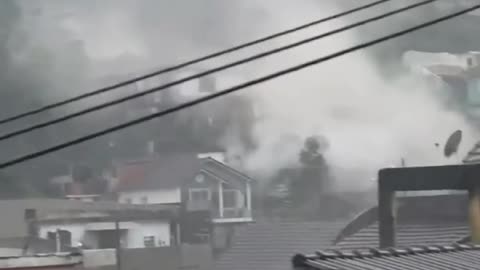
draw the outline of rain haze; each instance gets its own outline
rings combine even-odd
[[[220,142],[232,153],[243,156],[245,168],[261,178],[269,178],[280,168],[298,163],[298,150],[307,136],[322,135],[329,146],[324,149],[327,161],[336,175],[337,184],[347,187],[371,188],[378,168],[399,165],[402,158],[409,166],[458,163],[475,140],[476,132],[458,112],[446,110],[424,79],[411,74],[408,69],[402,67],[385,74],[386,67],[395,63],[402,66],[395,40],[386,44],[351,54],[252,88],[243,92],[255,105],[256,119],[250,132],[257,146],[255,150],[247,152],[236,144],[236,134],[226,131],[226,137]],[[17,11],[10,14],[12,24],[5,24],[11,38],[6,47],[13,54],[12,63],[26,69],[27,74],[22,74],[22,83],[33,82],[23,88],[26,94],[36,96],[43,102],[65,98],[86,90],[96,78],[113,74],[137,74],[221,49],[333,13],[357,4],[357,1],[304,1],[300,3],[289,1],[238,1],[230,2],[209,0],[200,2],[182,1],[124,1],[45,1],[19,1],[10,6]],[[435,15],[425,7],[406,14],[397,15],[381,23],[374,23],[340,34],[224,72],[235,75],[236,79],[222,84],[227,86],[329,53],[409,25],[413,22]],[[392,3],[328,23],[218,59],[203,63],[201,67],[211,67],[278,46],[365,18],[399,5]],[[444,158],[435,143],[443,144],[449,134],[457,129],[463,130],[465,135],[458,155],[449,159]],[[42,68],[46,63],[54,63],[53,71]],[[29,108],[24,104],[19,104],[13,111]],[[91,99],[82,104],[87,105],[99,101]],[[382,57],[389,49],[391,57]],[[7,2],[3,11],[9,14]]]
[[[21,265],[24,256],[46,270],[55,265],[65,269],[174,270],[193,268],[200,270],[297,270],[338,269],[336,263],[352,263],[352,270],[372,262],[367,268],[383,269],[388,260],[405,260],[405,264],[394,263],[390,266],[416,265],[435,253],[435,265],[451,265],[456,257],[462,266],[474,263],[459,252],[478,254],[478,246],[456,245],[480,243],[480,198],[473,180],[479,170],[480,64],[480,12],[476,11],[357,50],[208,101],[185,107],[185,103],[281,71],[423,23],[479,3],[472,0],[435,0],[367,24],[361,21],[416,3],[421,0],[391,0],[269,40],[161,74],[142,79],[70,102],[62,101],[125,81],[373,2],[361,0],[0,0],[0,214],[0,265]],[[355,27],[279,52],[142,96],[143,91],[259,54],[355,23]],[[85,110],[138,93],[140,97],[85,114]],[[323,257],[321,250],[336,250]],[[343,256],[346,249],[356,256]],[[153,113],[162,116],[148,119]],[[446,251],[450,257],[441,259]]]

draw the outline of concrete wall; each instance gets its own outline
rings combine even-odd
[[[48,239],[48,232],[54,232],[58,229],[65,230],[69,231],[71,233],[71,237],[72,245],[75,245],[84,241],[85,228],[85,224],[79,223],[66,223],[64,224],[45,224],[39,225],[39,237],[41,238]]]
[[[208,245],[182,245],[180,248],[180,264],[182,269],[207,270],[213,270],[213,260],[211,247]]]
[[[136,223],[138,228],[128,231],[127,238],[128,248],[141,248],[145,247],[144,244],[144,237],[151,236],[155,236],[155,246],[159,247],[164,246],[170,246],[170,224],[167,222],[159,223],[161,222],[148,222],[147,221],[140,223]]]
[[[181,192],[179,187],[175,189],[169,189],[150,191],[142,191],[120,192],[118,195],[118,203],[128,203],[129,201],[133,204],[144,204],[143,198],[147,198],[147,204],[162,204],[181,203]]]
[[[171,242],[170,222],[165,220],[166,221],[140,221],[120,222],[121,234],[121,240],[123,248],[144,248],[144,237],[151,236],[155,237],[155,247],[165,246],[169,246]],[[102,233],[102,230],[86,230],[87,225],[93,227],[92,225],[98,225],[99,228],[106,224],[103,222],[90,222],[86,223],[73,223],[51,224],[39,224],[39,237],[46,239],[48,238],[48,232],[54,232],[58,229],[70,231],[72,238],[72,245],[75,245],[81,242],[93,248],[98,248],[98,233]],[[115,225],[112,221],[111,223],[108,223],[112,228],[106,228],[113,230]]]
[[[0,257],[6,257],[21,256],[23,251],[23,249],[19,248],[0,248]]]
[[[92,268],[106,266],[115,265],[116,263],[116,254],[115,249],[105,249],[97,250],[99,249],[94,249],[92,250],[83,250],[83,263],[85,268]]]
[[[213,261],[211,252],[211,248],[207,245],[181,245],[183,246],[157,248],[121,250],[121,266],[122,270],[177,270],[181,269],[202,270],[211,270],[213,265]],[[84,267],[87,269],[115,270],[116,264],[115,249],[104,249],[102,250],[89,250],[84,252]]]

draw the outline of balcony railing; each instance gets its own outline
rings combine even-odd
[[[190,211],[206,210],[209,209],[211,213],[211,216],[214,222],[245,222],[252,221],[252,215],[251,211],[245,207],[241,208],[225,208],[221,209],[218,204],[213,203],[210,201],[198,202],[200,201],[191,202],[193,201],[187,201],[187,209]]]
[[[215,215],[213,217],[213,221],[216,222],[222,223],[227,222],[249,222],[253,221],[252,216],[251,210],[250,210],[246,208],[224,208],[223,211],[219,209],[215,211]]]

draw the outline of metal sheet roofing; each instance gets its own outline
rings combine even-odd
[[[326,248],[330,246],[333,239],[338,230],[343,227],[345,223],[341,222],[316,221],[312,222],[276,222],[263,221],[247,225],[238,229],[233,240],[233,246],[219,257],[215,265],[215,270],[250,270],[254,269],[269,270],[286,270],[291,268],[289,260],[293,254],[301,252],[309,252],[318,248]]]
[[[298,269],[339,270],[431,270],[436,270],[467,269],[471,270],[480,269],[480,246],[476,245],[453,245],[449,246],[429,246],[418,248],[395,249],[383,250],[373,249],[361,252],[356,251],[350,252],[344,252],[336,250],[322,252],[318,252],[314,255],[295,255],[292,259],[293,268]]]
[[[397,247],[419,246],[428,245],[442,245],[455,243],[470,235],[470,230],[467,222],[443,222],[428,222],[405,224],[398,224],[396,234]],[[378,226],[378,221],[373,224],[362,229],[356,233],[347,237],[340,242],[336,244],[336,247],[343,249],[358,249],[375,247],[379,247]]]
[[[448,194],[445,195],[404,197],[398,199],[397,219],[395,229],[396,247],[401,247],[431,245],[446,245],[455,243],[463,240],[470,235],[468,217],[466,209],[468,204],[468,196],[465,194]],[[335,241],[336,248],[345,249],[350,249],[373,248],[379,247],[379,236],[378,213],[375,207],[363,212],[354,219],[344,228],[340,232]]]

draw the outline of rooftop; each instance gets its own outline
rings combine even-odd
[[[39,268],[48,268],[65,267],[74,266],[82,263],[83,258],[81,254],[77,253],[49,253],[47,254],[39,254],[26,256],[10,257],[0,257],[0,269],[16,269]]]
[[[397,247],[402,247],[416,245],[439,245],[450,244],[464,241],[470,234],[467,211],[468,197],[465,193],[455,194],[406,197],[397,198],[397,205],[396,244]],[[338,248],[343,249],[356,249],[375,248],[379,247],[379,235],[378,212],[377,207],[373,207],[362,213],[355,218],[342,229],[337,232],[337,236],[333,244]]]
[[[285,270],[290,269],[289,264],[289,258],[294,254],[300,252],[307,252],[319,248],[326,248],[330,246],[334,236],[344,224],[343,222],[313,221],[306,222],[266,221],[262,221],[257,223],[253,223],[240,228],[236,231],[232,242],[233,244],[230,249],[220,256],[215,265],[215,270],[248,270],[252,269],[273,270]]]
[[[201,170],[201,161],[197,158],[195,154],[185,153],[176,153],[176,154],[157,156],[147,159],[132,161],[121,164],[117,167],[118,185],[116,190],[121,191],[148,190],[151,189],[171,189],[180,187],[186,181],[193,178]]]
[[[466,222],[445,222],[441,223],[433,221],[431,222],[422,222],[401,224],[397,225],[396,237],[397,241],[397,247],[419,246],[426,245],[436,245],[449,244],[461,242],[470,234],[470,228]],[[356,233],[347,237],[334,245],[338,248],[343,250],[362,249],[366,249],[374,247],[379,247],[379,239],[378,221],[362,229]]]
[[[118,191],[128,191],[158,189],[169,189],[178,188],[188,181],[192,180],[199,173],[203,171],[227,182],[245,183],[253,180],[246,175],[221,162],[209,157],[205,158],[198,158],[196,154],[184,153],[177,153],[164,156],[158,156],[147,159],[127,162],[118,166],[118,176],[119,182],[118,187]]]
[[[408,270],[415,270],[470,269],[480,269],[480,246],[476,245],[446,245],[444,246],[432,246],[414,247],[401,249],[397,248],[391,249],[372,249],[364,251],[349,251],[349,252],[337,250],[319,251],[312,255],[297,254],[292,259],[293,269],[343,270]]]

